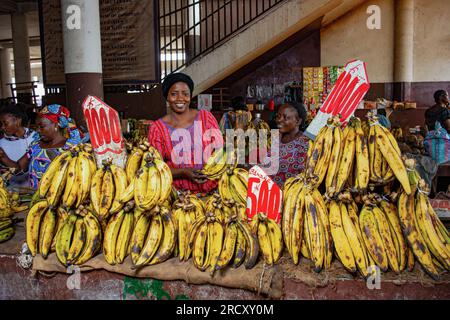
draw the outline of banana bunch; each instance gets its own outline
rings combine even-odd
[[[140,209],[134,209],[134,202],[132,201],[125,205],[125,207],[117,213],[113,215],[109,221],[104,233],[103,242],[103,252],[106,262],[111,265],[117,264],[121,264],[130,253],[131,245],[130,247],[132,233],[133,233],[135,222],[135,217],[141,213],[135,211]]]
[[[392,134],[397,141],[401,140],[403,137],[403,132],[402,128],[398,127],[399,128],[392,128],[391,130]]]
[[[213,180],[219,180],[226,171],[228,167],[229,168],[235,169],[237,165],[237,159],[236,152],[234,151],[230,153],[226,152],[225,148],[218,150],[211,155],[207,161],[205,165],[201,171],[208,179]]]
[[[282,223],[282,227],[284,238],[284,242],[289,253],[293,260],[294,264],[298,264],[301,252],[304,257],[313,261],[315,271],[320,272],[323,268],[328,269],[331,265],[333,254],[333,243],[331,233],[327,207],[323,198],[319,191],[310,184],[307,179],[300,177],[289,186],[289,187],[284,193],[285,203],[283,208]]]
[[[356,151],[357,133],[352,121],[343,130],[336,124],[333,130],[331,155],[326,172],[326,178],[325,183],[327,195],[329,198],[334,196],[343,190],[349,178],[353,173],[353,169],[355,158],[357,159],[362,155],[358,155]],[[362,170],[361,161],[359,161],[360,164],[358,172]]]
[[[126,165],[125,169],[127,177],[128,184],[130,184],[135,176],[140,167],[145,164],[144,161],[149,155],[153,158],[159,159],[159,160],[163,161],[162,157],[157,149],[150,145],[147,140],[145,141],[137,147],[133,147],[130,152],[128,156]]]
[[[410,194],[411,190],[405,166],[402,159],[400,149],[394,137],[386,128],[379,124],[376,117],[369,114],[369,124],[370,126],[368,140],[370,175],[370,180],[377,184],[385,184],[395,178],[399,181],[406,193]]]
[[[187,194],[183,194],[173,205],[173,215],[178,234],[177,238],[179,242],[177,242],[180,261],[187,261],[191,255],[191,249],[189,246],[189,229],[194,223],[198,219],[205,215],[205,206],[203,202],[199,199],[193,195]]]
[[[19,219],[8,217],[4,217],[0,218],[0,244],[9,240],[14,236],[15,232],[15,230],[14,225],[21,221],[23,221],[23,219]]]
[[[50,164],[47,170],[42,177],[39,184],[38,192],[41,199],[45,198],[50,206],[55,207],[59,205],[60,201],[64,201],[65,207],[77,207],[83,203],[88,199],[91,179],[96,169],[95,161],[92,154],[93,148],[87,144],[82,144],[64,152],[57,156]]]
[[[65,266],[74,265],[82,265],[97,254],[101,250],[102,244],[102,227],[95,213],[89,208],[81,206],[76,210],[70,210],[60,225],[55,237],[55,249],[58,260]]]
[[[256,264],[259,253],[259,244],[257,238],[252,232],[247,222],[236,215],[232,216],[227,218],[224,229],[223,245],[215,266],[215,270],[219,270],[224,268],[228,265],[230,265],[234,268],[238,268],[243,263],[246,269],[251,269]]]
[[[105,226],[111,214],[120,211],[125,203],[120,201],[122,196],[123,196],[128,185],[125,170],[115,165],[110,161],[103,161],[102,166],[95,173],[92,178],[92,184],[90,190],[90,194],[91,204],[96,214],[103,226]]]
[[[438,279],[440,273],[446,270],[450,270],[450,249],[450,237],[448,232],[431,206],[427,195],[428,189],[425,183],[414,169],[415,165],[414,160],[410,159],[406,161],[408,170],[408,176],[412,191],[409,195],[405,190],[401,192],[398,198],[398,212],[401,228],[411,251],[414,255],[415,259],[433,279]]]
[[[308,156],[306,161],[305,172],[307,178],[314,181],[313,187],[319,187],[325,177],[325,175],[330,164],[330,159],[331,159],[334,136],[334,132],[337,127],[334,125],[335,121],[332,117],[328,122],[319,132],[315,139],[314,143],[310,143],[310,147],[308,151]]]
[[[138,268],[147,265],[157,264],[165,261],[171,257],[175,249],[177,236],[177,226],[171,212],[167,206],[155,206],[152,210],[141,213],[135,224],[131,239],[130,248],[131,256],[134,268]]]
[[[398,217],[397,208],[386,199],[377,195],[371,194],[364,199],[365,203],[362,208],[359,217],[359,223],[362,233],[364,242],[370,258],[375,265],[379,266],[382,271],[387,271],[389,267],[394,273],[399,273],[407,267],[408,262],[407,247],[400,226],[400,221]]]
[[[261,119],[260,118],[257,122],[256,120],[255,129],[257,132],[258,143],[259,141],[260,143],[260,135],[263,133],[260,131],[265,130],[265,132],[264,133],[267,138],[267,145],[266,147],[270,148],[271,144],[271,129],[268,123],[265,121]]]
[[[354,273],[357,269],[363,277],[368,277],[368,268],[370,264],[369,256],[364,243],[362,232],[359,225],[358,210],[356,203],[352,202],[346,203],[342,201],[338,201],[332,200],[329,205],[329,217],[331,232],[335,249],[336,255],[343,265],[348,271]]]
[[[143,156],[139,161],[136,154],[132,160],[133,154],[128,158],[126,172],[132,175],[135,169],[130,169],[130,167],[135,168],[135,164],[139,164],[139,167],[134,174],[134,176],[128,176],[125,172],[125,180],[130,182],[123,192],[116,193],[117,196],[110,212],[115,213],[126,203],[134,199],[136,206],[144,211],[152,210],[155,206],[163,204],[173,198],[173,192],[172,183],[173,179],[171,171],[167,164],[159,158],[157,151],[149,148],[154,151],[146,151]],[[130,161],[134,161],[132,165]]]
[[[253,234],[257,237],[259,245],[260,253],[261,253],[265,263],[270,266],[271,266],[278,262],[282,255],[283,251],[283,237],[281,227],[274,220],[270,219],[263,213],[257,213],[252,219],[250,223],[250,227]]]
[[[31,253],[34,257],[39,252],[45,259],[53,249],[55,236],[61,223],[67,217],[64,215],[60,215],[57,209],[50,206],[47,200],[44,199],[36,203],[30,210],[26,219],[26,242]]]
[[[223,201],[228,201],[233,200],[235,202],[245,206],[247,205],[247,194],[248,178],[249,174],[247,170],[241,168],[237,168],[233,169],[228,167],[225,174],[223,174],[219,181],[218,186],[219,193]]]
[[[7,218],[13,215],[14,212],[11,207],[11,201],[10,196],[4,184],[2,179],[0,179],[2,182],[0,186],[0,218]]]

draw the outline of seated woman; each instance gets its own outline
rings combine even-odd
[[[427,109],[425,113],[425,123],[428,130],[431,131],[435,130],[435,125],[437,121],[441,124],[442,128],[446,129],[449,134],[450,132],[450,110],[448,109],[449,105],[449,96],[447,91],[443,90],[437,90],[434,94],[435,105]]]
[[[15,105],[10,103],[0,110],[0,128],[2,132],[2,135],[0,139],[0,152],[4,152],[7,156],[7,157],[13,161],[18,161],[27,151],[32,143],[40,138],[36,132],[24,126],[28,123],[28,118],[25,109],[25,105],[19,103]],[[28,173],[21,173],[13,176],[10,180],[10,187],[19,187],[28,186]],[[5,163],[1,164],[5,167]]]
[[[180,73],[175,73],[166,77],[162,85],[163,95],[167,102],[169,109],[169,113],[153,123],[149,130],[148,138],[151,145],[158,149],[164,160],[171,169],[174,180],[173,185],[178,190],[189,190],[193,193],[208,193],[217,187],[217,182],[208,180],[200,171],[204,165],[203,152],[210,143],[223,146],[223,139],[219,129],[217,121],[211,113],[205,110],[196,110],[190,108],[191,99],[194,86],[192,79],[187,75]],[[187,142],[180,138],[184,133],[188,133],[190,138]],[[205,134],[208,130],[212,135]],[[197,159],[199,154],[201,154],[201,159]],[[186,149],[190,151],[185,154]]]
[[[305,107],[301,104],[297,102],[290,102],[282,105],[279,107],[276,117],[276,123],[280,133],[279,156],[279,169],[277,174],[271,177],[276,184],[281,188],[287,179],[296,175],[305,169],[307,154],[309,147],[309,139],[304,135],[302,130],[307,114]]]
[[[39,181],[47,169],[52,160],[62,152],[77,144],[81,141],[80,133],[71,118],[69,110],[61,105],[54,104],[45,107],[38,113],[36,122],[37,126],[37,131],[40,136],[39,140],[34,141],[29,147],[26,154],[16,161],[10,159],[4,151],[0,149],[0,161],[9,167],[15,168],[22,172],[28,171],[29,175],[29,186],[34,189],[37,189]]]

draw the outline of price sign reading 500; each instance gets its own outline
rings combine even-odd
[[[248,183],[247,212],[247,216],[250,220],[258,213],[263,213],[270,219],[274,220],[279,224],[281,217],[280,215],[282,194],[280,188],[265,174],[263,170],[258,167],[253,167],[250,171]]]

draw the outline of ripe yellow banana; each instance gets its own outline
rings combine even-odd
[[[142,251],[145,241],[147,238],[148,233],[151,220],[150,212],[144,212],[139,218],[134,228],[131,243],[131,255],[133,264],[136,264]]]
[[[77,171],[76,170],[76,165],[78,160],[79,162],[79,157],[73,157],[70,161],[68,168],[67,176],[67,180],[62,198],[62,204],[67,208],[71,208],[75,203],[77,199],[77,191],[80,187],[81,186],[76,183],[75,183]]]
[[[364,242],[369,253],[374,262],[378,265],[383,272],[387,271],[388,267],[388,259],[386,251],[383,243],[383,239],[380,233],[376,219],[372,209],[366,206],[363,206],[359,218],[360,227],[363,235]]]
[[[85,244],[86,238],[86,227],[83,219],[80,215],[76,220],[72,239],[70,246],[67,257],[67,265],[70,265],[74,263],[80,254],[83,250]]]
[[[77,187],[78,191],[76,204],[76,208],[85,203],[89,196],[91,187],[92,178],[94,174],[92,171],[92,161],[85,155],[82,153],[78,156],[78,160],[76,166],[77,170],[76,179]]]
[[[103,244],[103,252],[105,259],[108,264],[113,265],[116,263],[116,248],[118,241],[117,241],[120,230],[124,219],[126,214],[124,210],[122,210],[113,216],[110,220],[105,230]]]
[[[30,210],[27,216],[26,221],[26,240],[29,250],[34,257],[38,252],[39,238],[39,233],[41,225],[42,218],[48,208],[48,203],[45,199],[36,203]]]
[[[45,260],[46,259],[51,249],[52,243],[56,232],[57,220],[57,212],[53,209],[48,209],[45,213],[43,217],[42,223],[40,228],[39,243],[40,244],[39,251]]]
[[[95,215],[91,211],[87,211],[83,217],[83,221],[85,225],[86,231],[86,236],[85,245],[82,251],[74,262],[74,264],[81,265],[83,264],[93,257],[101,247],[102,233],[100,224]]]
[[[376,138],[376,142],[385,160],[388,162],[389,166],[393,171],[396,177],[399,181],[407,194],[411,194],[411,190],[407,172],[405,166],[401,157],[398,153],[395,147],[391,143],[391,139],[386,135],[391,134],[386,132],[379,128],[380,126],[376,125],[375,128]]]
[[[125,169],[128,183],[132,183],[131,182],[135,176],[140,166],[141,162],[143,158],[144,151],[140,148],[134,148],[132,152],[128,157]]]
[[[99,217],[100,215],[100,206],[102,194],[102,191],[103,177],[105,173],[105,168],[103,167],[99,169],[98,169],[94,175],[92,179],[92,183],[90,193],[91,203],[97,216]]]
[[[157,251],[161,242],[163,233],[163,226],[160,214],[155,214],[151,219],[147,238],[142,249],[139,257],[134,267],[139,267],[147,264],[153,257]]]
[[[67,260],[72,241],[72,238],[75,230],[75,226],[77,219],[77,215],[71,213],[64,223],[64,224],[58,232],[56,236],[56,240],[55,247],[58,260],[65,266],[68,266]]]
[[[173,253],[176,243],[176,226],[174,221],[170,212],[167,208],[161,208],[161,212],[160,212],[163,225],[163,238],[158,250],[152,259],[149,264],[151,265],[163,262],[167,260]]]
[[[103,179],[101,189],[101,194],[99,208],[99,219],[101,222],[104,221],[106,222],[109,216],[110,209],[112,204],[114,200],[114,196],[116,191],[116,187],[114,183],[114,179],[113,174],[110,167],[107,167],[104,176],[103,174]]]
[[[41,199],[47,196],[47,193],[53,184],[53,179],[56,173],[60,172],[62,166],[70,160],[72,156],[70,151],[65,151],[59,155],[52,161],[44,174],[39,182],[39,195]]]
[[[352,248],[348,238],[345,232],[345,228],[343,219],[342,215],[348,214],[342,212],[345,206],[343,204],[339,204],[334,200],[330,202],[329,213],[329,217],[331,232],[333,239],[334,246],[336,250],[337,255],[339,259],[342,263],[345,268],[351,272],[356,272],[356,264]],[[347,220],[345,217],[346,221],[347,226]]]

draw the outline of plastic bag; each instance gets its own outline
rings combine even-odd
[[[424,146],[431,158],[436,161],[438,165],[446,162],[450,161],[450,134],[441,126],[440,122],[437,121],[435,125],[435,130],[429,131],[424,140]]]

